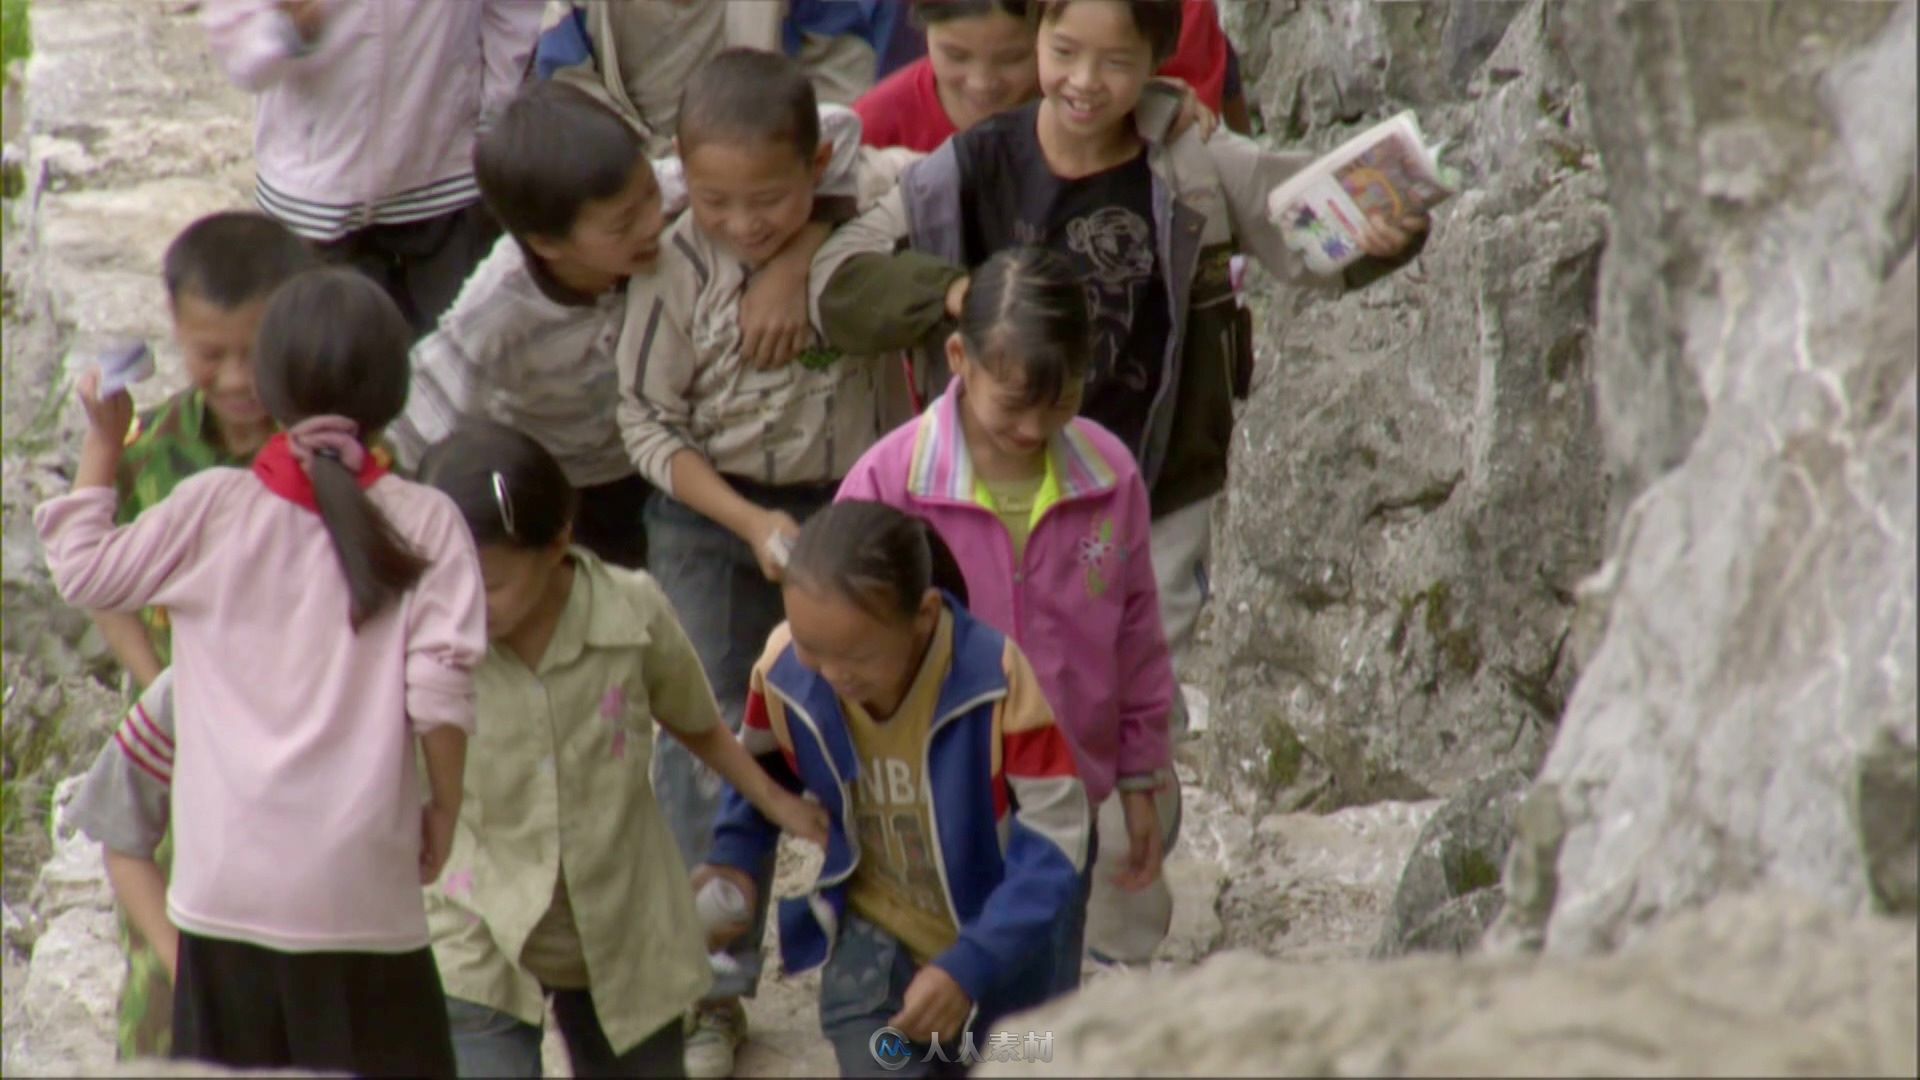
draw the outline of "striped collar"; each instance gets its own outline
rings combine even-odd
[[[976,505],[974,470],[956,407],[961,388],[957,378],[950,381],[948,390],[927,407],[918,426],[908,477],[908,490],[914,496]],[[1051,439],[1047,450],[1049,481],[1057,483],[1059,500],[1068,500],[1111,490],[1116,486],[1118,473],[1084,431],[1085,421],[1077,418]]]

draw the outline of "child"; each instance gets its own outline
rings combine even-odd
[[[257,212],[223,211],[195,220],[169,244],[162,263],[174,339],[180,350],[188,386],[139,416],[114,480],[119,499],[117,519],[122,525],[165,498],[178,483],[197,472],[215,466],[245,466],[276,429],[254,390],[253,344],[268,296],[278,285],[315,262],[305,245],[282,225]],[[163,1056],[169,1051],[172,952],[157,955],[138,920],[128,936],[128,966],[119,1008],[119,1047],[122,1057]],[[170,654],[165,609],[151,608],[142,613],[93,611],[88,614],[138,690],[156,685]],[[118,852],[103,843],[111,877],[130,918],[136,914],[128,897],[144,890],[162,896],[169,851],[163,831],[141,852]],[[171,703],[164,693],[147,696],[147,714],[170,717]],[[136,716],[130,711],[119,732],[125,737]]]
[[[1022,105],[1038,94],[1034,30],[1028,0],[913,0],[910,20],[925,31],[919,58],[888,75],[855,102],[868,146],[903,147],[924,153],[932,151],[958,132],[968,130],[990,117]],[[1200,123],[1205,137],[1222,108],[1219,79],[1210,79],[1204,55],[1189,59],[1189,53],[1204,53],[1209,44],[1228,49],[1209,0],[1186,0],[1190,13],[1197,5],[1212,28],[1212,38],[1194,32],[1195,47],[1191,50],[1183,33],[1180,50],[1160,70],[1161,80],[1185,97],[1181,119],[1173,126],[1176,135],[1189,123]]]
[[[1233,298],[1228,265],[1236,242],[1246,245],[1271,271],[1298,279],[1297,267],[1263,205],[1270,190],[1312,159],[1306,154],[1268,152],[1233,134],[1168,136],[1173,104],[1164,94],[1143,96],[1153,69],[1171,53],[1181,33],[1181,7],[1162,0],[1052,0],[1039,5],[1040,100],[969,129],[905,172],[896,194],[838,232],[815,261],[817,319],[832,345],[865,352],[901,347],[928,336],[959,310],[961,270],[1014,243],[1036,243],[1061,253],[1087,281],[1097,338],[1081,412],[1118,436],[1137,458],[1153,504],[1152,549],[1166,635],[1177,660],[1186,648],[1203,600],[1212,503],[1225,485],[1234,398],[1245,394],[1252,369],[1250,327]],[[1423,219],[1372,222],[1367,251],[1378,258],[1404,252]],[[902,264],[889,256],[901,238],[917,251]]]
[[[286,432],[268,441],[249,470],[214,468],[189,480],[131,524],[114,530],[112,478],[132,411],[124,394],[101,400],[91,372],[79,384],[90,422],[72,493],[38,507],[36,519],[54,581],[70,603],[122,611],[163,602],[174,615],[177,723],[172,810],[179,828],[167,913],[180,934],[172,1052],[243,1068],[275,1066],[442,1075],[452,1072],[451,1041],[418,886],[439,876],[459,808],[466,733],[472,726],[471,670],[484,650],[484,592],[470,539],[446,496],[387,475],[360,439],[393,420],[406,396],[408,326],[376,285],[346,270],[309,270],[280,287],[262,315],[256,356],[259,397]],[[423,806],[413,756],[417,733],[433,797]]]
[[[997,252],[975,274],[946,353],[955,378],[922,417],[889,434],[859,461],[843,483],[838,498],[879,500],[925,518],[959,556],[974,613],[1023,647],[1070,743],[1089,799],[1096,808],[1118,787],[1127,828],[1127,856],[1117,884],[1130,891],[1146,888],[1159,878],[1161,831],[1154,793],[1171,764],[1167,722],[1175,689],[1151,570],[1147,495],[1127,448],[1092,420],[1076,418],[1093,339],[1082,285],[1062,258],[1042,249],[1018,246]],[[1063,919],[1059,984],[1064,991],[1078,986],[1086,893]]]
[[[776,54],[733,48],[720,54],[690,81],[680,114],[679,147],[689,186],[690,212],[669,229],[657,273],[630,281],[627,317],[619,346],[619,424],[637,469],[658,489],[646,510],[650,566],[682,619],[731,728],[739,728],[752,658],[780,617],[778,581],[782,551],[809,513],[829,503],[843,474],[903,409],[898,367],[847,357],[759,371],[743,360],[736,311],[742,291],[769,259],[805,227],[830,150],[821,144],[812,87],[794,62]],[[760,959],[757,938],[737,948],[688,1042],[689,1071],[695,1076],[728,1075],[745,1016],[736,999],[756,982]],[[720,796],[719,782],[668,743],[662,746],[656,784],[689,864],[700,861]]]
[[[825,862],[810,896],[781,901],[779,943],[789,974],[823,964],[819,1005],[823,1033],[832,1042],[843,1075],[884,1075],[870,1048],[879,1028],[893,1026],[915,1045],[915,1068],[933,1036],[953,1055],[970,1033],[981,1049],[995,1020],[1047,998],[1054,976],[1053,925],[1074,902],[1088,839],[1087,803],[1070,748],[1053,723],[1044,695],[1018,646],[931,587],[925,526],[883,504],[847,500],[820,512],[803,528],[787,569],[783,598],[788,621],[774,632],[753,672],[744,739],[757,753],[779,750],[786,764],[831,815]],[[753,868],[773,850],[778,832],[742,798],[730,794],[695,886],[719,875],[754,898]]]
[[[259,213],[224,211],[196,219],[170,243],[162,260],[174,337],[189,385],[137,419],[114,481],[119,498],[118,521],[124,524],[167,497],[175,485],[198,471],[215,466],[245,466],[277,429],[255,393],[252,347],[270,292],[314,261],[302,242],[283,226]],[[151,685],[165,665],[164,616],[154,614],[159,641],[133,613],[91,612],[104,639],[141,689]]]
[[[629,277],[653,273],[669,207],[635,130],[607,107],[572,85],[546,82],[531,84],[509,104],[475,148],[475,172],[488,208],[508,232],[475,272],[433,333],[414,346],[415,383],[402,419],[388,432],[402,463],[410,465],[464,416],[486,416],[531,434],[557,456],[580,497],[575,539],[604,559],[632,569],[645,564],[642,510],[651,489],[633,469],[609,403],[618,392],[613,352]],[[784,363],[812,342],[805,316],[805,282],[810,260],[827,234],[825,225],[808,225],[751,285],[739,317],[754,360]],[[857,148],[857,132],[844,125],[836,158],[843,177]]]
[[[722,723],[696,658],[665,597],[649,576],[611,567],[569,541],[575,498],[554,458],[530,437],[493,423],[469,422],[426,454],[421,477],[454,500],[473,535],[487,588],[487,630],[493,646],[474,674],[480,715],[446,875],[426,901],[461,1076],[539,1076],[543,997],[551,999],[577,1077],[682,1074],[682,1018],[711,982],[684,867],[647,780],[655,724],[786,829],[819,844],[825,841],[825,813],[769,780]]]
[[[258,98],[255,120],[256,200],[261,208],[316,245],[327,259],[357,268],[381,284],[407,317],[416,338],[428,332],[500,231],[480,205],[470,162],[473,142],[484,121],[515,92],[535,43],[542,8],[524,0],[477,0],[450,3],[425,0],[208,0],[201,13],[211,50],[233,83]]]

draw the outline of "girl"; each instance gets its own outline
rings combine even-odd
[[[1146,493],[1131,456],[1113,435],[1093,421],[1078,417],[1093,339],[1083,288],[1063,259],[1036,247],[1015,247],[994,254],[975,274],[956,330],[944,345],[954,380],[922,416],[888,435],[857,462],[840,489],[839,498],[879,500],[925,518],[959,556],[974,611],[1025,649],[1070,742],[1090,801],[1097,807],[1117,788],[1126,826],[1126,860],[1111,883],[1131,892],[1145,889],[1159,878],[1162,832],[1154,794],[1171,763],[1168,722],[1175,687],[1149,558],[1149,514]],[[1062,926],[1061,988],[1078,986],[1086,900],[1084,891]]]
[[[89,424],[73,493],[41,505],[35,517],[56,586],[77,607],[128,611],[163,603],[172,612],[178,724],[172,805],[177,844],[167,912],[180,934],[172,1051],[233,1066],[444,1075],[454,1070],[444,1002],[429,943],[420,887],[439,876],[459,810],[466,737],[473,724],[471,671],[484,650],[484,592],[470,537],[445,495],[387,474],[362,441],[396,417],[407,395],[409,326],[380,288],[352,271],[324,268],[294,276],[267,303],[256,344],[257,395],[285,432],[270,439],[248,469],[211,468],[186,480],[129,526],[113,529],[114,473],[132,412],[125,394],[101,400],[92,372],[79,385]],[[417,734],[432,798],[422,807],[413,753]]]
[[[936,1034],[950,1055],[1001,1017],[1044,1000],[1052,984],[1054,923],[1075,902],[1088,834],[1087,802],[1068,747],[1019,648],[933,587],[927,532],[921,523],[881,503],[839,501],[810,519],[794,545],[782,588],[788,622],[776,629],[753,673],[743,738],[758,753],[778,749],[800,784],[826,807],[830,820],[826,857],[811,896],[781,901],[779,943],[789,973],[824,964],[819,1001],[821,1023],[845,1075],[885,1075],[874,1050],[887,1026],[916,1045],[904,1072],[892,1057],[887,1071],[913,1076]],[[730,794],[694,884],[721,876],[754,902],[753,871],[773,849],[779,830],[742,797]]]
[[[539,1077],[543,997],[551,999],[576,1076],[683,1075],[681,1014],[704,994],[711,979],[683,863],[648,780],[655,723],[786,831],[818,843],[826,839],[825,812],[780,788],[756,765],[722,723],[696,656],[662,592],[647,574],[615,568],[570,542],[577,499],[557,461],[531,437],[492,422],[470,421],[425,454],[421,478],[453,499],[478,546],[491,648],[475,673],[481,719],[446,876],[427,901],[435,955],[444,977],[460,1075]]]
[[[931,152],[953,135],[1035,98],[1039,92],[1034,33],[1027,0],[914,0],[910,17],[914,26],[925,31],[924,56],[891,73],[853,104],[863,124],[863,143],[876,148],[903,147],[920,153]],[[1226,86],[1232,49],[1220,29],[1212,0],[1185,0],[1187,28],[1176,51],[1159,72],[1187,95],[1187,121],[1199,121],[1208,132],[1223,109],[1244,126],[1246,109],[1237,85]]]

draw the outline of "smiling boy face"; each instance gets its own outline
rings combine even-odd
[[[1123,124],[1136,106],[1155,69],[1153,43],[1140,31],[1127,4],[1113,0],[1077,0],[1041,21],[1038,40],[1039,89],[1066,132],[1091,138]]]
[[[831,156],[831,146],[822,144],[809,161],[787,140],[728,134],[705,137],[684,153],[690,211],[700,229],[755,269],[767,263],[811,219],[816,186]]]

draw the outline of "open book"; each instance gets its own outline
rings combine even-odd
[[[1435,151],[1426,145],[1413,112],[1405,111],[1352,138],[1273,190],[1268,199],[1269,218],[1280,228],[1287,243],[1316,274],[1332,274],[1362,257],[1359,228],[1369,212],[1378,212],[1390,220],[1427,211],[1456,192],[1459,182],[1452,172],[1439,164]]]

